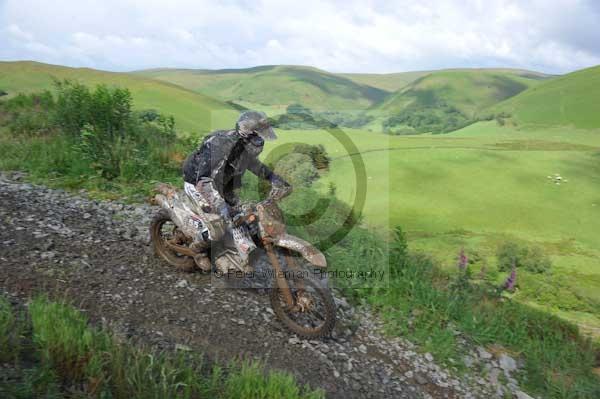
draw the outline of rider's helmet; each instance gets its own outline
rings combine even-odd
[[[242,137],[247,138],[254,135],[257,135],[261,137],[265,140],[273,140],[277,138],[273,129],[270,124],[269,120],[264,112],[254,111],[249,110],[241,113],[236,124],[236,132]]]

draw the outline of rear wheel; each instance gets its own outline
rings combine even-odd
[[[275,281],[270,294],[271,305],[275,313],[284,325],[299,336],[305,338],[316,338],[329,336],[335,325],[335,305],[330,290],[320,281],[314,278],[304,267],[300,272],[290,273],[284,273],[293,299],[293,305],[289,306],[285,300],[282,290],[278,288]]]
[[[151,223],[150,230],[151,240],[155,253],[161,257],[171,265],[181,271],[190,272],[194,270],[195,264],[193,258],[178,253],[169,247],[166,242],[170,242],[179,245],[188,245],[188,239],[172,220],[167,210],[161,209],[154,217]]]

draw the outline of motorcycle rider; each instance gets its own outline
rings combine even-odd
[[[215,262],[220,271],[225,273],[237,263],[247,267],[247,256],[254,248],[254,244],[240,227],[235,227],[233,220],[239,200],[237,190],[241,187],[242,177],[247,170],[271,183],[270,198],[280,198],[291,192],[291,186],[283,179],[258,160],[258,155],[262,152],[265,140],[274,140],[276,136],[265,114],[257,111],[244,111],[239,117],[234,130],[216,131],[205,137],[199,148],[189,155],[183,165],[184,188],[186,193],[198,210],[218,214],[226,226],[225,231],[233,240],[235,251],[218,255]],[[200,249],[195,261],[205,272],[211,269],[210,261],[201,250],[207,238],[201,236],[196,238],[192,247]]]

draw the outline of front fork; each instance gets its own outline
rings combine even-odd
[[[294,301],[287,280],[284,275],[278,258],[271,243],[265,243],[264,246],[268,256],[271,264],[275,272],[277,285],[278,289],[280,289],[283,295],[284,299],[286,303],[290,308],[294,306]]]
[[[282,293],[286,303],[290,309],[296,309],[297,305],[293,297],[287,280],[282,270],[282,268],[273,246],[271,243],[265,243],[264,246],[270,261],[276,274],[276,279],[277,287]],[[285,257],[288,264],[294,271],[298,271],[298,268],[292,255],[287,250]],[[304,284],[301,278],[297,282],[299,294],[304,290]]]

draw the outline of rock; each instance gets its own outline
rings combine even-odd
[[[367,353],[367,347],[363,344],[361,344],[358,348],[359,351],[365,354]]]
[[[188,352],[193,350],[189,347],[189,346],[181,344],[176,344],[175,346],[175,350],[182,351],[184,351]]]
[[[86,212],[87,213],[85,213],[82,215],[83,219],[87,219],[86,220],[91,218],[92,216],[91,214]]]
[[[418,373],[416,375],[415,373],[415,378],[416,382],[422,385],[427,384],[428,381],[427,380],[422,374]]]
[[[430,353],[426,353],[424,356],[427,361],[429,362],[433,362],[434,358],[433,357]]]
[[[175,284],[176,289],[177,288],[186,288],[188,285],[187,281],[185,279],[183,279],[179,281]]]
[[[470,368],[473,367],[474,363],[475,363],[475,359],[472,357],[467,355],[463,357],[463,361],[466,367]]]
[[[501,369],[508,373],[509,373],[517,369],[517,364],[515,360],[511,357],[503,353],[503,354],[500,355],[499,360],[499,365]]]
[[[131,240],[133,238],[134,232],[131,230],[127,228],[124,228],[122,234],[121,233],[122,238],[123,238],[127,240]]]
[[[289,337],[288,343],[293,344],[291,345],[296,345],[301,343],[300,339],[296,337],[291,337],[290,339]]]
[[[488,378],[489,382],[493,385],[497,385],[498,383],[498,377],[500,376],[501,372],[501,370],[497,368],[493,368],[490,372],[488,376]]]
[[[45,251],[47,252],[42,252],[40,256],[41,256],[42,259],[52,259],[57,255],[54,252],[50,251]]]
[[[409,379],[413,378],[414,374],[413,371],[409,370],[404,373],[404,376]]]
[[[526,393],[522,391],[518,390],[515,393],[515,395],[516,399],[534,399]]]
[[[484,348],[480,346],[476,348],[478,349],[477,350],[478,354],[481,359],[487,360],[492,358],[492,355]]]

